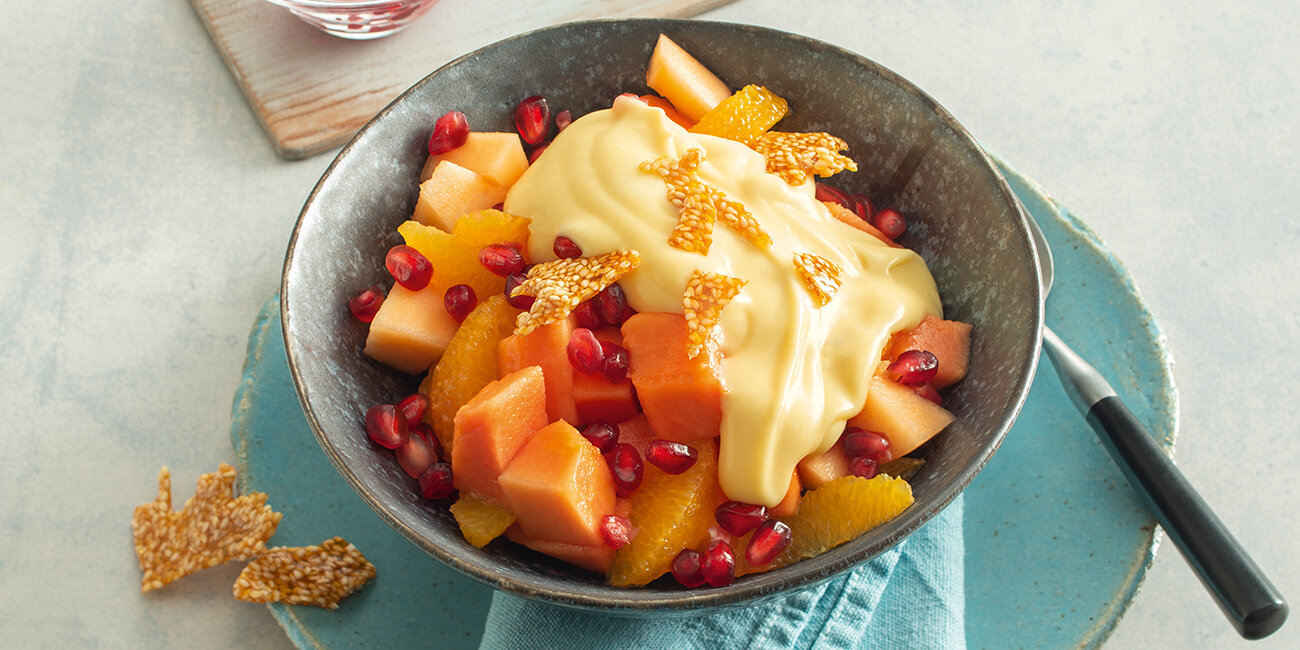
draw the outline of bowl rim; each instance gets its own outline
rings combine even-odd
[[[665,32],[675,26],[706,24],[763,37],[788,39],[812,50],[828,51],[866,69],[922,102],[937,120],[973,152],[994,181],[996,191],[1012,212],[1015,233],[1024,239],[1031,254],[1034,249],[1026,221],[1031,218],[992,159],[962,124],[930,95],[898,73],[851,50],[817,39],[769,27],[735,22],[672,18],[606,18],[565,22],[528,31],[492,42],[443,64],[404,91],[367,122],[336,155],[304,202],[288,243],[279,291],[280,315],[288,365],[303,412],[319,445],[360,498],[403,537],[455,570],[490,587],[556,605],[615,614],[679,614],[703,608],[745,605],[815,586],[888,551],[947,507],[974,479],[996,452],[1026,402],[1039,360],[1044,322],[1044,295],[1037,255],[1032,253],[1032,284],[1038,295],[1030,304],[1034,318],[1032,348],[1011,389],[1012,397],[996,424],[997,430],[984,449],[936,492],[930,504],[869,547],[853,550],[851,542],[776,571],[751,575],[726,587],[665,592],[634,588],[556,583],[551,577],[535,571],[523,572],[517,578],[494,561],[477,561],[473,556],[461,557],[413,530],[365,488],[325,434],[314,410],[291,343],[290,275],[303,225],[335,170],[384,118],[434,77],[489,50],[558,31],[613,24],[653,25]],[[884,527],[909,514],[907,510]]]

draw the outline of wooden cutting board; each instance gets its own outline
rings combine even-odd
[[[344,144],[356,131],[400,93],[446,62],[496,40],[551,24],[598,17],[686,17],[733,1],[723,0],[442,0],[402,32],[373,41],[350,41],[325,34],[264,0],[191,0],[279,154],[287,158],[304,158]]]

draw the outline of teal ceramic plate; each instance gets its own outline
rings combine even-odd
[[[971,648],[1097,646],[1108,636],[1136,592],[1155,552],[1155,525],[1057,383],[1054,372],[1040,368],[1027,403],[1001,448],[965,493],[967,639]],[[477,647],[492,591],[435,561],[382,521],[339,476],[316,442],[303,416],[286,363],[276,298],[264,306],[250,338],[244,379],[235,398],[232,435],[244,491],[264,491],[284,518],[275,537],[276,545],[307,545],[340,535],[357,545],[378,568],[378,577],[332,612],[309,607],[269,606],[291,640],[302,648]],[[1087,227],[1046,196],[1036,185],[1002,163],[1001,168],[1018,196],[1045,231],[1055,254],[1057,278],[1048,306],[1048,323],[1108,377],[1132,410],[1166,446],[1171,446],[1176,426],[1176,395],[1162,336],[1124,269]]]

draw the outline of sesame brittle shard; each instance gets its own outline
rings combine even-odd
[[[132,521],[134,544],[142,571],[142,591],[147,592],[203,569],[234,560],[247,560],[266,552],[266,542],[274,533],[282,516],[265,505],[268,495],[259,492],[234,498],[235,469],[223,463],[216,472],[199,477],[195,494],[180,511],[172,511],[170,474],[166,466],[160,470],[158,495],[155,501],[136,507]]]
[[[823,132],[807,133],[774,132],[770,131],[758,136],[750,142],[750,146],[766,158],[766,171],[778,175],[790,185],[799,185],[806,181],[809,175],[827,177],[844,170],[857,171],[856,162],[840,153],[849,147],[844,140]]]
[[[688,358],[693,358],[705,350],[706,343],[713,328],[717,325],[722,310],[739,292],[748,281],[716,273],[702,271],[697,269],[693,272],[683,296],[683,310],[688,330]]]
[[[376,574],[375,568],[356,547],[339,537],[335,537],[318,545],[303,547],[280,547],[271,549],[245,566],[233,586],[234,597],[239,600],[262,603],[277,602],[295,605],[312,605],[328,609],[337,609],[340,600],[359,589]]]
[[[640,254],[634,250],[617,250],[606,254],[590,257],[559,259],[535,265],[528,273],[526,279],[513,290],[512,296],[529,295],[534,297],[535,301],[529,311],[519,315],[516,322],[515,335],[526,335],[535,329],[567,318],[581,302],[594,296],[638,267],[641,261]]]
[[[720,221],[737,232],[745,239],[758,248],[765,249],[772,245],[771,238],[742,204],[727,197],[724,192],[699,178],[698,171],[704,160],[703,149],[693,148],[676,161],[667,157],[641,163],[640,169],[658,174],[666,182],[668,202],[679,211],[679,220],[668,239],[670,245],[683,251],[707,254],[712,244],[712,235],[715,222]]]
[[[793,260],[794,266],[799,276],[819,307],[827,304],[838,290],[842,283],[840,267],[834,263],[819,256],[808,253],[796,253]]]

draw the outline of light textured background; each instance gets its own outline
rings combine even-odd
[[[0,627],[10,647],[288,647],[288,643],[264,607],[233,602],[228,591],[237,567],[214,569],[142,598],[127,525],[132,507],[150,498],[158,465],[169,464],[182,496],[199,474],[232,457],[228,436],[231,397],[239,380],[248,330],[261,303],[276,289],[286,241],[300,205],[331,156],[290,163],[277,159],[190,6],[182,0],[95,3],[56,0],[10,12],[0,52],[0,423]],[[1300,595],[1296,470],[1300,442],[1292,410],[1300,351],[1300,269],[1295,191],[1300,175],[1300,49],[1295,33],[1300,7],[1288,2],[1217,3],[1041,2],[923,2],[742,0],[707,17],[768,25],[813,36],[856,50],[900,72],[936,97],[984,143],[1041,184],[1090,224],[1127,266],[1168,337],[1183,409],[1176,460],[1286,595]],[[1110,647],[1243,647],[1170,544],[1166,544]],[[510,2],[445,0],[424,19],[444,21],[450,31],[471,12],[508,11]],[[1294,622],[1255,648],[1300,647],[1300,623]],[[455,55],[500,35],[477,32]]]

